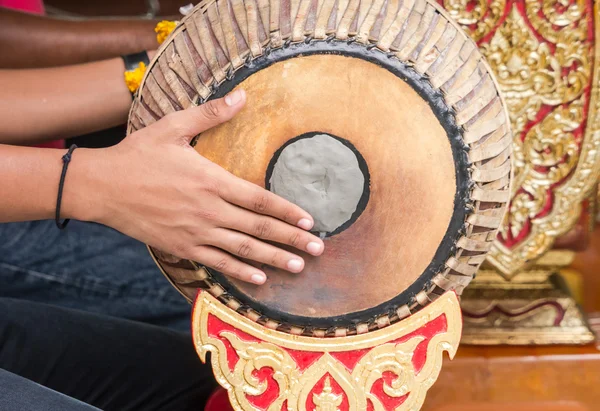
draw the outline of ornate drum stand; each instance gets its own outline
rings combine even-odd
[[[194,304],[193,337],[201,359],[210,360],[218,381],[226,390],[228,399],[235,410],[374,410],[419,410],[440,372],[443,350],[455,356],[462,328],[458,296],[470,282],[496,238],[510,195],[512,137],[506,108],[490,69],[472,39],[435,3],[423,0],[205,0],[177,25],[150,65],[130,112],[129,132],[140,129],[167,115],[243,87],[249,103],[234,119],[199,135],[192,143],[197,152],[237,176],[268,189],[304,207],[315,219],[313,230],[326,243],[324,254],[316,258],[304,253],[305,267],[301,274],[292,274],[268,265],[261,265],[269,280],[261,287],[226,277],[213,269],[151,248],[151,254],[174,286]],[[229,251],[248,258],[247,247]],[[264,238],[266,227],[257,227],[256,236]],[[265,211],[257,201],[253,211]]]
[[[230,403],[235,410],[317,410],[325,411],[348,410],[420,410],[427,392],[437,379],[442,367],[443,352],[447,351],[450,357],[454,357],[460,340],[461,324],[459,303],[455,293],[447,293],[418,313],[405,320],[373,332],[358,335],[334,338],[320,338],[290,335],[272,330],[240,315],[222,304],[207,292],[200,292],[194,306],[193,323],[193,338],[201,359],[206,362],[208,351],[212,354],[211,363],[218,382],[227,390]]]
[[[505,220],[484,267],[478,274],[478,278],[465,293],[462,302],[465,325],[463,343],[475,344],[585,344],[595,339],[559,272],[571,263],[577,238],[586,236],[589,208],[583,207],[598,182],[600,131],[600,44],[598,40],[600,17],[596,2],[583,0],[478,0],[474,1],[440,0],[442,5],[476,42],[495,73],[508,107],[513,131],[515,176],[512,189],[512,200]]]

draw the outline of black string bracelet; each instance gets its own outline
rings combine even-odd
[[[56,206],[55,222],[58,228],[61,230],[65,229],[70,220],[71,219],[65,219],[64,221],[60,222],[60,214],[62,198],[63,191],[65,179],[68,167],[71,160],[73,151],[78,147],[74,144],[70,146],[70,147],[67,153],[62,156],[63,166],[58,189],[57,203]]]

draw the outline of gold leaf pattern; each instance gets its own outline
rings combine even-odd
[[[372,394],[373,385],[382,378],[384,372],[392,372],[396,377],[389,383],[382,384],[384,393],[393,398],[407,397],[396,411],[418,410],[423,405],[427,391],[436,380],[441,369],[443,352],[447,351],[452,359],[457,350],[462,329],[460,307],[455,293],[450,291],[411,317],[380,330],[360,335],[338,338],[321,338],[298,336],[267,329],[226,307],[207,292],[202,292],[196,301],[192,320],[194,341],[201,360],[206,361],[206,352],[211,352],[211,363],[218,382],[227,389],[232,406],[236,411],[257,409],[247,396],[260,396],[268,388],[267,383],[258,379],[255,372],[266,367],[273,371],[273,378],[278,386],[278,396],[268,407],[268,411],[280,411],[286,401],[288,410],[304,411],[309,397],[320,411],[336,411],[341,404],[342,394],[334,393],[331,386],[332,379],[341,387],[347,399],[350,411],[361,411],[367,408],[367,402],[371,401],[375,411],[384,411],[383,406],[377,396]],[[417,373],[413,364],[413,354],[418,345],[424,342],[424,337],[414,332],[444,314],[447,322],[446,330],[435,335],[428,341],[425,365]],[[302,372],[287,349],[322,353],[321,357]],[[222,330],[216,338],[208,332],[209,316],[214,316],[250,337],[252,341],[241,338],[237,332]],[[369,350],[358,362],[351,371],[331,354],[365,349]],[[239,358],[231,371],[228,359],[228,352],[225,342],[229,343]],[[325,377],[325,384],[320,393],[314,393],[314,386]],[[395,342],[410,334],[414,335],[402,342]]]
[[[512,0],[502,3],[507,15],[501,25],[483,23],[486,17],[496,22],[503,20],[501,14],[486,11],[495,3],[479,0],[474,7],[468,7],[465,0],[445,0],[443,4],[472,37],[480,42],[479,46],[494,71],[508,108],[514,135],[513,154],[514,174],[511,204],[498,238],[492,247],[488,259],[500,272],[509,277],[521,270],[541,256],[552,247],[555,239],[573,227],[580,215],[582,202],[597,181],[600,173],[597,148],[600,143],[600,132],[596,121],[598,101],[598,54],[592,59],[594,39],[590,39],[588,32],[593,16],[598,20],[598,12],[590,13],[584,0],[526,0],[521,6]],[[585,114],[589,103],[591,108],[587,126]],[[587,92],[591,84],[591,99]]]

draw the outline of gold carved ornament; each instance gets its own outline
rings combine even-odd
[[[311,401],[318,411],[337,411],[344,400],[348,403],[346,409],[354,411],[366,410],[368,401],[378,411],[386,410],[379,396],[373,393],[373,386],[387,373],[394,374],[391,380],[384,380],[382,388],[386,396],[397,399],[405,398],[395,410],[419,410],[424,401],[427,391],[437,379],[442,366],[443,352],[447,351],[451,359],[455,355],[460,339],[462,324],[459,303],[455,293],[449,292],[406,320],[366,334],[334,338],[322,338],[298,336],[272,330],[257,324],[222,304],[207,292],[201,292],[196,300],[192,321],[195,346],[201,359],[206,362],[206,354],[210,351],[213,371],[219,384],[226,389],[234,410],[259,410],[249,398],[263,395],[268,389],[273,390],[266,381],[257,377],[256,373],[265,368],[272,369],[272,378],[277,385],[277,396],[268,406],[268,410],[306,410],[306,404]],[[444,330],[432,336],[427,343],[425,364],[417,372],[413,362],[414,351],[426,338],[417,332],[441,316],[445,316],[446,325]],[[318,354],[318,359],[302,370],[289,351],[300,351]],[[355,351],[365,351],[352,370],[337,359],[336,354]],[[216,333],[208,330],[211,317],[229,326]],[[238,358],[231,369],[231,354],[228,344]]]
[[[475,40],[495,73],[508,108],[514,137],[513,152],[515,174],[512,201],[503,225],[487,259],[504,275],[510,277],[550,249],[557,237],[564,234],[575,225],[581,213],[581,204],[597,182],[600,172],[598,157],[600,140],[599,61],[598,45],[595,41],[600,30],[596,21],[596,36],[591,35],[595,19],[599,19],[597,10],[591,11],[584,0],[526,0],[522,3],[511,0],[444,0],[440,2]]]

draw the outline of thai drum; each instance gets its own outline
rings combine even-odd
[[[314,232],[325,241],[325,253],[318,257],[303,254],[305,269],[298,275],[263,266],[268,279],[261,287],[229,278],[214,270],[150,247],[154,259],[174,287],[190,302],[200,295],[235,321],[231,326],[278,338],[293,341],[332,341],[384,334],[446,295],[459,296],[475,275],[496,236],[510,196],[511,158],[511,134],[506,109],[491,71],[473,41],[431,0],[204,0],[184,17],[160,48],[148,69],[130,111],[128,133],[149,125],[172,112],[199,105],[241,88],[247,92],[247,104],[235,118],[196,137],[192,143],[197,153],[238,176],[298,204],[315,218]],[[292,394],[275,408],[242,403],[241,382],[229,381],[215,372],[238,409],[304,409]],[[375,403],[367,397],[352,408],[347,397],[341,409],[366,409]],[[329,391],[349,393],[328,373]],[[314,383],[327,392],[324,380]]]

